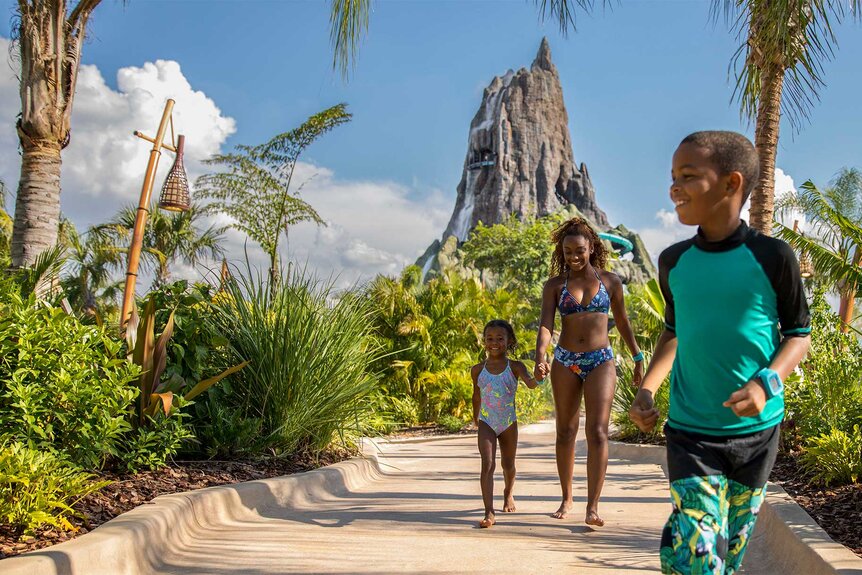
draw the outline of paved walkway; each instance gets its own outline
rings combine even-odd
[[[334,497],[294,510],[283,510],[255,520],[232,520],[206,530],[160,560],[162,573],[186,574],[371,573],[492,573],[497,574],[554,573],[597,574],[658,573],[659,533],[669,510],[666,482],[660,466],[611,459],[600,511],[608,524],[597,532],[584,525],[585,485],[584,443],[579,440],[575,473],[575,511],[568,520],[554,520],[549,515],[559,505],[559,490],[554,460],[552,423],[522,428],[517,461],[518,477],[515,489],[517,512],[509,514],[498,513],[498,525],[483,531],[476,527],[482,511],[478,477],[479,462],[474,436],[443,440],[382,445],[379,460],[385,476],[345,496]],[[498,477],[497,491],[502,492],[502,477]]]

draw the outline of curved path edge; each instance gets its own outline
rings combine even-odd
[[[234,521],[253,516],[271,507],[289,507],[349,492],[382,476],[377,455],[377,443],[414,443],[452,439],[452,436],[395,440],[364,440],[363,456],[304,473],[161,496],[113,519],[92,532],[65,543],[0,561],[0,575],[63,575],[84,574],[149,575],[158,569],[163,555],[172,548],[182,547],[187,535],[221,521]],[[825,574],[862,575],[862,560],[845,547],[835,542],[780,486],[770,483],[766,502],[762,509],[752,546],[759,564],[767,564],[770,572],[788,574]],[[609,457],[665,466],[664,447],[610,442]]]
[[[314,470],[292,475],[211,487],[183,493],[162,495],[115,518],[89,533],[67,542],[0,561],[0,575],[149,575],[158,570],[163,555],[170,549],[183,546],[184,536],[221,521],[236,521],[252,516],[273,507],[288,507],[349,492],[379,477],[380,467],[373,450],[366,450],[365,455]]]

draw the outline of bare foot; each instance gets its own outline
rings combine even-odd
[[[487,512],[484,517],[479,523],[479,528],[488,528],[496,523],[495,516],[494,512]]]
[[[604,526],[604,520],[598,515],[596,511],[588,511],[586,515],[585,522],[588,525],[600,527]]]
[[[552,517],[558,519],[565,519],[567,516],[572,504],[570,500],[564,500],[561,504],[557,511],[552,514]]]
[[[512,493],[507,493],[509,494],[504,493],[504,503],[502,511],[508,513],[515,512],[516,510],[514,499]]]

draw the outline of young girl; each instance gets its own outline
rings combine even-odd
[[[495,515],[493,501],[493,486],[497,444],[499,440],[505,485],[503,512],[514,512],[513,486],[515,478],[515,458],[518,436],[515,406],[515,395],[520,377],[530,389],[537,387],[537,383],[522,362],[508,360],[507,352],[514,351],[517,343],[513,328],[507,321],[497,319],[491,321],[484,327],[483,336],[486,360],[472,367],[471,374],[474,386],[473,397],[473,419],[478,428],[478,445],[481,458],[481,488],[485,513],[478,527],[487,528],[495,524]]]
[[[643,356],[639,350],[625,311],[622,281],[616,274],[606,271],[607,253],[596,233],[584,218],[573,218],[560,226],[551,236],[555,246],[551,263],[551,276],[544,286],[541,315],[536,350],[536,374],[540,376],[550,370],[556,417],[556,460],[562,491],[562,504],[552,516],[561,519],[566,517],[572,504],[572,484],[575,442],[579,423],[579,411],[582,395],[586,406],[587,472],[587,503],[585,523],[599,527],[605,523],[598,514],[598,504],[607,468],[608,448],[607,440],[609,419],[616,380],[614,357],[608,337],[608,313],[612,310],[616,326],[622,338],[631,351],[635,362],[634,385],[639,384],[643,370]],[[554,364],[549,367],[544,358],[553,333],[555,315],[558,310],[561,317],[561,333],[554,351]]]

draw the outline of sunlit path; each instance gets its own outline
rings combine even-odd
[[[553,456],[553,426],[543,424],[522,429],[518,456],[517,513],[498,515],[498,524],[488,531],[475,528],[481,514],[475,437],[383,445],[379,458],[385,476],[347,495],[253,521],[232,521],[196,534],[175,552],[161,558],[160,573],[263,574],[286,573],[523,573],[633,573],[658,572],[659,532],[669,509],[665,478],[659,466],[611,459],[601,510],[608,524],[598,532],[585,527],[582,516],[585,498],[583,441],[579,441],[576,465],[575,512],[567,521],[550,519],[550,513],[558,507],[559,490]]]

